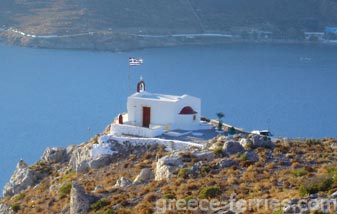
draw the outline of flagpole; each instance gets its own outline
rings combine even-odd
[[[131,67],[134,66],[141,65],[143,63],[143,59],[141,58],[137,58],[129,57],[129,61],[128,76],[128,95],[130,95],[131,91],[130,87],[131,77]]]
[[[128,73],[128,97],[130,94],[130,74],[131,76],[130,67],[131,67],[129,64],[128,68],[129,66]]]

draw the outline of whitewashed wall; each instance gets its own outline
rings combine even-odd
[[[110,129],[110,133],[113,135],[121,136],[122,135],[128,135],[137,136],[148,137],[150,138],[158,136],[164,133],[163,127],[156,126],[158,127],[153,127],[152,129],[129,125],[123,124],[112,124]]]
[[[176,129],[193,130],[197,130],[199,126],[201,113],[201,99],[187,95],[183,95],[177,102],[172,101],[153,99],[145,99],[134,97],[129,97],[127,105],[128,113],[128,117],[129,123],[138,126],[142,126],[143,115],[142,114],[143,110],[143,106],[150,107],[151,109],[151,125],[160,125],[164,126],[169,125],[170,130]],[[180,111],[187,106],[191,106],[196,112],[196,120],[193,120],[193,115],[179,115]]]

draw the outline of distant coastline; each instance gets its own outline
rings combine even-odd
[[[23,32],[13,29],[0,29],[0,43],[9,45],[35,48],[58,49],[84,50],[101,51],[109,51],[113,52],[124,51],[128,51],[147,48],[159,48],[166,47],[189,46],[220,45],[223,44],[246,43],[297,44],[312,44],[337,45],[337,41],[314,41],[287,39],[257,38],[259,39],[244,39],[239,36],[226,33],[220,33],[170,34],[135,34],[123,32],[100,31],[98,32],[87,32],[65,35],[49,34],[51,35],[35,35]]]

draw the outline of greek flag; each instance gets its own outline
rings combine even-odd
[[[143,59],[141,58],[137,58],[129,57],[129,66],[137,66],[142,64],[143,63]]]

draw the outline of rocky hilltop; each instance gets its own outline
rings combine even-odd
[[[301,142],[293,142],[286,140],[273,142],[268,137],[251,134],[236,134],[232,136],[219,135],[203,145],[175,141],[129,138],[121,138],[111,135],[106,131],[79,145],[71,145],[66,148],[47,148],[39,161],[30,166],[20,160],[10,180],[3,190],[3,196],[0,205],[0,213],[5,214],[19,213],[24,214],[44,213],[75,214],[98,213],[106,214],[113,213],[169,213],[177,213],[183,209],[199,213],[298,213],[298,211],[322,213],[327,213],[337,196],[337,160],[336,139],[308,140]],[[255,202],[248,208],[242,207],[243,202],[257,199],[266,201],[271,200],[284,202],[272,206],[268,203],[267,207]],[[311,202],[326,204],[312,207]]]
[[[3,41],[11,44],[35,47],[110,50],[123,50],[135,48],[171,46],[175,45],[221,43],[236,41],[265,39],[267,34],[268,39],[280,40],[302,40],[304,31],[323,31],[325,26],[337,26],[337,2],[333,0],[281,0],[224,0],[173,0],[169,1],[161,0],[150,0],[144,1],[128,0],[122,1],[114,0],[2,0],[0,3],[0,36]],[[207,34],[201,37],[194,35]]]

